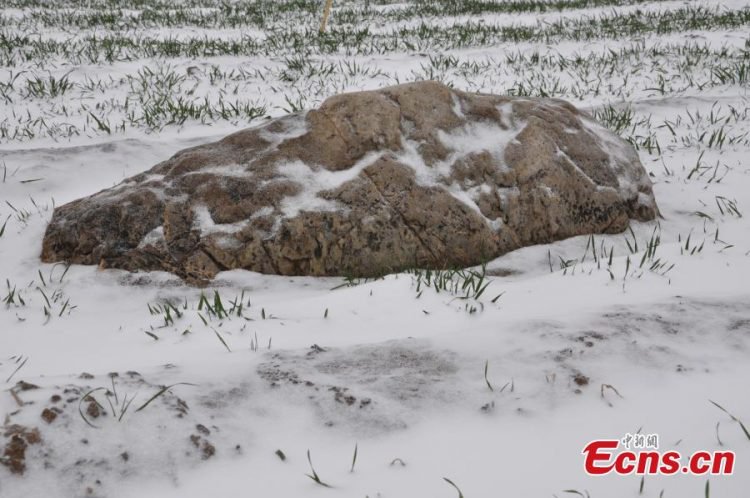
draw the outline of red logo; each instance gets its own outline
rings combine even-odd
[[[731,475],[734,469],[735,461],[735,453],[731,451],[698,451],[683,459],[681,453],[673,450],[664,452],[658,451],[658,443],[648,448],[636,451],[631,450],[628,443],[635,437],[628,435],[622,440],[595,440],[588,443],[582,452],[584,456],[584,469],[590,475],[596,476],[614,473],[621,475],[673,475],[679,473],[697,475]],[[618,452],[618,448],[622,442],[625,448]],[[633,446],[638,447],[637,443]]]

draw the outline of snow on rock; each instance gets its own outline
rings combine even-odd
[[[280,118],[265,125],[236,133],[217,142],[181,151],[169,159],[111,189],[57,208],[44,237],[42,259],[47,262],[66,261],[132,270],[168,270],[195,282],[213,278],[219,271],[239,268],[285,275],[380,275],[416,266],[438,268],[471,266],[518,248],[590,233],[615,233],[626,229],[630,219],[653,220],[658,213],[650,182],[633,148],[571,105],[559,100],[519,98],[461,92],[430,81],[330,97],[319,109]]]

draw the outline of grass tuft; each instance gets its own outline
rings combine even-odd
[[[443,477],[444,482],[445,481],[453,487],[458,493],[458,498],[464,498],[464,496],[462,492],[456,484],[448,478],[447,477]]]
[[[311,474],[304,474],[319,485],[328,488],[332,488],[332,486],[322,481],[316,472],[312,464],[310,451],[308,448],[307,453],[307,457],[310,467]]]

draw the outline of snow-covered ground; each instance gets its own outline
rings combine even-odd
[[[460,493],[443,478],[450,479],[465,497],[745,497],[750,486],[750,441],[739,423],[709,401],[750,425],[750,58],[750,9],[746,1],[639,2],[619,0],[546,2],[477,2],[440,10],[447,2],[335,2],[328,39],[315,37],[321,2],[220,2],[192,0],[185,8],[162,2],[124,2],[120,12],[104,2],[10,0],[0,13],[0,299],[0,412],[6,433],[13,424],[39,429],[41,442],[28,446],[23,476],[0,464],[0,497],[175,497],[234,496],[451,497]],[[270,276],[238,271],[223,273],[206,289],[190,288],[173,276],[39,263],[41,241],[53,207],[114,185],[181,150],[289,111],[313,107],[333,93],[430,78],[472,91],[562,97],[587,110],[635,145],[651,178],[663,218],[621,235],[586,237],[515,251],[487,264],[489,285],[477,300],[436,288],[424,271],[393,275],[375,281]],[[737,456],[733,476],[586,476],[581,451],[591,439],[617,439],[636,432],[659,435],[661,450],[734,450]],[[119,36],[109,46],[96,40]]]

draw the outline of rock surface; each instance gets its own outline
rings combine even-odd
[[[46,231],[41,257],[45,262],[64,261],[133,270],[167,270],[198,283],[214,277],[219,271],[238,268],[285,275],[334,275],[375,276],[412,267],[460,267],[478,264],[517,248],[589,233],[614,233],[626,230],[630,219],[652,220],[658,213],[650,181],[633,147],[564,101],[464,93],[435,82],[423,82],[330,97],[317,110],[291,115],[231,135],[215,143],[190,148],[115,187],[57,208]]]

